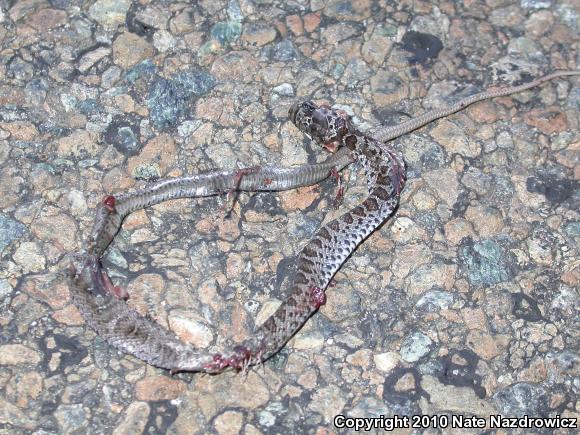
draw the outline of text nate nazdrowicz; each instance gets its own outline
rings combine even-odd
[[[451,415],[425,415],[403,416],[395,415],[391,417],[380,416],[371,418],[347,417],[341,414],[334,417],[334,426],[339,429],[345,428],[357,431],[369,431],[373,429],[382,429],[388,431],[403,428],[421,429],[434,428],[520,428],[532,429],[553,428],[578,428],[577,418],[566,418],[558,415],[554,417],[531,417],[527,416],[519,417],[506,417],[499,415],[493,415],[486,418],[473,416]]]

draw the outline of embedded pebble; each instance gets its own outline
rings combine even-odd
[[[171,50],[175,48],[175,44],[176,42],[174,37],[167,31],[161,30],[154,34],[153,44],[156,49],[161,52],[166,52]]]
[[[113,51],[113,57],[115,64],[124,69],[130,68],[142,61],[149,58],[153,55],[153,48],[146,40],[135,34],[127,32],[117,37],[114,42],[112,47]]]
[[[386,373],[390,372],[398,365],[400,360],[400,356],[396,353],[392,352],[387,352],[385,353],[377,354],[373,356],[374,363],[378,369]]]
[[[459,196],[459,185],[456,172],[450,169],[441,169],[427,172],[423,175],[430,188],[434,190],[437,195],[450,207],[454,206]]]
[[[385,71],[379,71],[379,73],[371,77],[371,83],[370,81],[373,99],[376,105],[381,106],[389,106],[408,97],[408,87],[400,77],[392,73]]]
[[[504,415],[512,415],[515,417],[521,417],[527,414],[536,415],[541,415],[546,409],[548,405],[547,400],[547,392],[540,386],[533,385],[528,383],[517,383],[497,392],[493,397],[499,408]]]
[[[433,290],[426,293],[417,301],[417,307],[422,308],[433,310],[442,309],[446,309],[453,303],[454,299],[454,294],[446,292],[437,290]]]
[[[416,362],[430,352],[432,341],[429,337],[419,332],[418,332],[406,338],[401,347],[400,352],[402,359],[408,362]]]
[[[40,361],[40,354],[32,348],[19,344],[6,344],[1,346],[0,347],[0,365],[22,365],[35,364]]]
[[[89,16],[103,26],[113,28],[118,25],[122,24],[125,20],[127,12],[132,3],[128,0],[96,0],[89,9]]]
[[[145,428],[150,412],[150,406],[145,402],[133,402],[127,407],[125,416],[118,426],[116,426],[112,435],[137,434],[142,433]]]
[[[96,64],[102,59],[109,55],[111,53],[111,49],[108,47],[101,47],[94,50],[83,55],[79,61],[79,68],[78,66],[80,72],[84,73],[88,71]]]
[[[503,343],[501,337],[495,337],[483,331],[477,330],[472,330],[466,338],[466,343],[470,349],[484,360],[490,360],[501,354],[505,343]]]
[[[485,400],[478,397],[473,389],[466,387],[458,387],[441,384],[437,379],[432,376],[427,375],[422,378],[421,386],[432,398],[433,411],[443,411],[452,412],[461,414],[476,415],[482,417],[487,417],[491,415],[495,415],[495,407],[491,405]]]
[[[0,423],[4,424],[8,424],[12,426],[26,429],[30,431],[37,425],[37,422],[30,418],[20,409],[17,406],[10,402],[0,398]]]
[[[463,129],[451,122],[446,120],[442,120],[432,129],[430,133],[433,138],[445,148],[447,152],[453,154],[457,153],[467,157],[477,157],[481,152],[481,148],[475,139],[467,135]]]
[[[46,260],[39,247],[35,242],[24,242],[18,247],[13,256],[15,263],[21,266],[23,273],[38,272],[43,271],[46,265]]]
[[[76,404],[68,405],[60,404],[53,414],[56,419],[62,432],[65,433],[72,433],[83,430],[86,427],[88,419],[90,416],[90,412],[84,408],[82,404]]]
[[[331,422],[335,415],[340,414],[346,402],[344,393],[335,385],[330,385],[330,386],[319,388],[313,395],[309,407],[311,410],[320,414],[325,422]]]
[[[81,215],[85,213],[88,207],[84,196],[82,192],[73,189],[67,194],[67,198],[69,202],[71,210],[76,216]]]
[[[0,302],[2,302],[8,296],[12,293],[13,289],[8,280],[6,279],[0,279]]]
[[[234,435],[240,433],[241,428],[244,420],[243,416],[240,412],[232,411],[227,411],[222,414],[216,417],[214,424],[215,429],[219,435]]]
[[[135,393],[137,400],[147,401],[172,400],[178,398],[181,393],[185,390],[185,384],[181,381],[172,379],[162,375],[160,376],[155,376],[147,377],[138,381],[135,385]]]
[[[460,251],[460,258],[467,268],[469,278],[472,283],[488,285],[506,281],[511,277],[511,267],[510,262],[505,251],[499,244],[492,240],[485,240],[479,243],[467,244],[461,247]]]
[[[26,230],[26,226],[19,222],[12,219],[5,215],[0,213],[0,253],[13,241],[17,239],[23,235]]]
[[[180,312],[172,312],[169,317],[168,321],[171,328],[181,339],[189,343],[191,343],[197,348],[206,348],[213,340],[213,334],[210,328],[206,325],[196,320],[186,313]]]

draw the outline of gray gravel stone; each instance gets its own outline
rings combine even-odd
[[[527,383],[517,383],[497,392],[493,397],[502,414],[508,416],[522,417],[525,415],[537,417],[547,416],[548,410],[547,395],[545,390],[540,386],[534,385]]]
[[[553,2],[551,1],[553,0],[520,0],[520,4],[522,8],[529,9],[546,9],[551,7]]]
[[[436,311],[442,309],[447,309],[454,301],[455,297],[453,293],[437,290],[431,290],[423,295],[417,302],[417,307],[431,311]]]
[[[498,244],[492,240],[484,240],[484,241],[461,247],[459,252],[461,260],[467,268],[469,278],[472,283],[478,285],[489,285],[507,281],[512,275],[510,268],[510,262],[504,249]]]
[[[103,26],[113,28],[123,23],[125,19],[128,10],[131,4],[130,0],[97,0],[89,9],[89,16]]]
[[[0,253],[13,241],[19,238],[24,234],[26,230],[26,226],[19,222],[12,219],[5,215],[0,213]]]
[[[151,83],[147,104],[150,110],[150,117],[153,124],[156,128],[162,131],[167,129],[176,125],[179,120],[190,113],[192,105],[192,97],[196,95],[202,95],[208,92],[216,83],[213,77],[208,73],[202,70],[193,70],[177,74],[169,80],[159,77]]]
[[[13,289],[8,280],[6,279],[0,279],[0,301],[4,300],[6,297],[12,293]]]
[[[72,433],[84,429],[88,424],[87,418],[90,416],[85,410],[81,404],[66,405],[62,404],[55,411],[54,415],[58,422],[61,429],[64,433]]]
[[[406,338],[403,343],[400,350],[401,356],[405,361],[410,362],[415,362],[419,360],[430,352],[433,343],[431,339],[425,335],[420,332],[416,332]]]

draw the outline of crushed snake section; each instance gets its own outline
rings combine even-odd
[[[326,301],[326,290],[336,272],[360,243],[389,217],[397,207],[406,179],[405,165],[402,159],[387,141],[408,133],[436,119],[450,115],[478,101],[523,91],[558,77],[580,74],[576,71],[560,71],[519,86],[486,91],[461,100],[453,105],[432,111],[393,127],[383,127],[368,135],[356,130],[345,112],[326,105],[318,106],[309,101],[293,105],[289,113],[292,122],[318,144],[334,152],[325,162],[291,169],[270,167],[233,171],[217,171],[162,181],[138,191],[113,197],[107,195],[98,208],[95,222],[84,252],[75,255],[70,270],[70,278],[72,299],[89,325],[110,344],[154,366],[168,369],[172,372],[187,371],[218,373],[228,369],[242,370],[251,365],[261,363],[276,353]],[[315,235],[299,253],[296,272],[288,298],[281,305],[251,336],[228,352],[214,353],[196,349],[178,338],[170,331],[133,310],[126,304],[127,292],[113,284],[101,266],[100,259],[118,231],[124,218],[132,212],[173,198],[214,196],[239,191],[279,191],[316,183],[330,176],[336,177],[339,171],[357,159],[365,169],[369,194],[361,204],[321,227]]]

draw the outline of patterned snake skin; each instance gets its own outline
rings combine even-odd
[[[393,127],[385,127],[374,132],[372,137],[357,130],[344,112],[325,105],[319,106],[309,102],[292,105],[289,115],[293,123],[317,143],[335,152],[324,163],[292,169],[260,167],[234,171],[221,171],[163,181],[136,192],[115,197],[107,196],[98,208],[95,223],[85,251],[75,256],[70,269],[71,294],[74,302],[89,325],[110,344],[155,366],[171,370],[216,373],[229,369],[243,370],[248,366],[261,363],[276,353],[326,301],[325,291],[334,275],[357,246],[392,214],[398,204],[400,194],[405,184],[405,167],[402,159],[385,141],[401,136],[439,118],[447,116],[483,99],[516,93],[561,76],[578,75],[579,71],[561,71],[519,86],[487,91],[466,98],[451,106],[429,112]],[[266,191],[283,190],[316,183],[340,170],[357,159],[365,169],[369,194],[361,204],[323,226],[299,253],[296,273],[288,298],[248,339],[228,352],[212,353],[198,350],[177,338],[173,333],[126,306],[124,291],[113,285],[99,260],[118,231],[124,218],[133,211],[173,198],[211,196],[237,190],[250,191]]]

